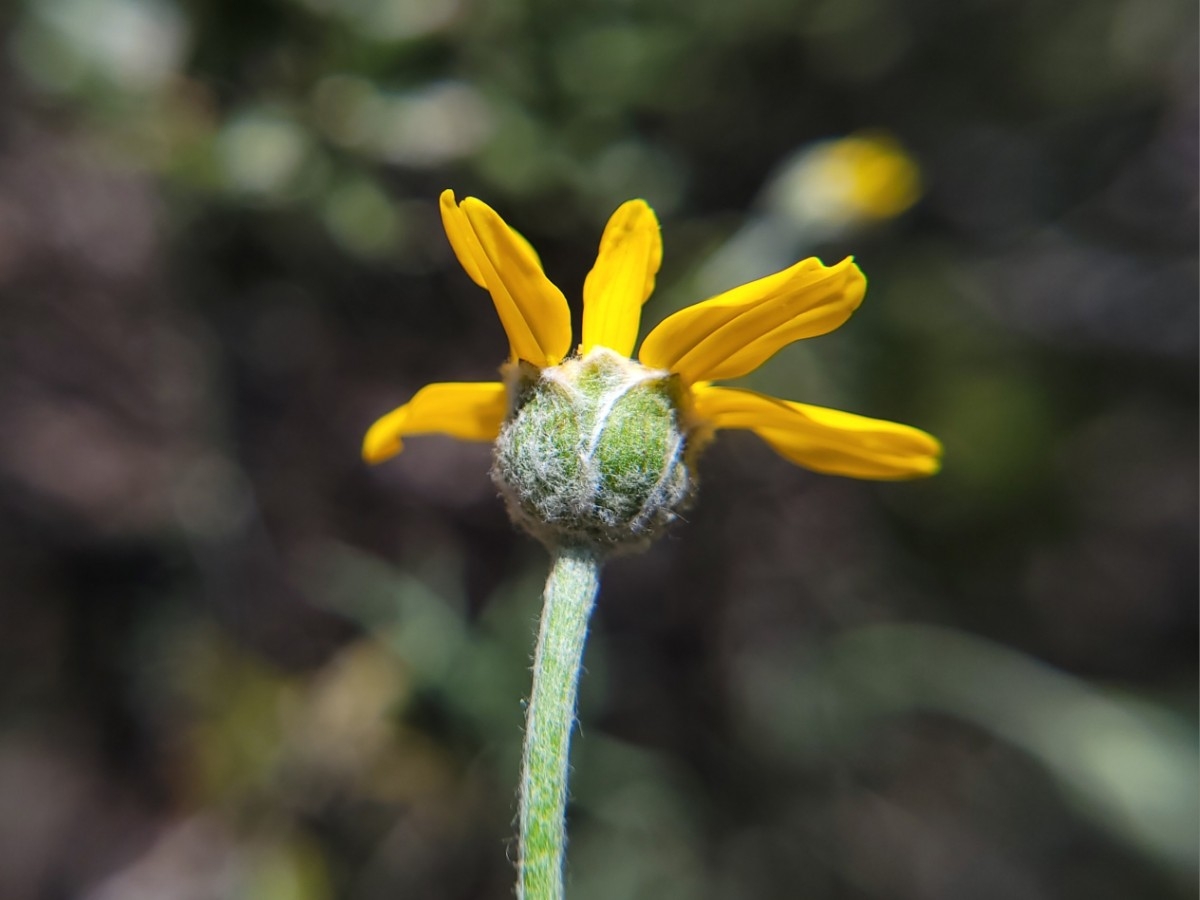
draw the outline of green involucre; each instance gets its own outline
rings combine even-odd
[[[514,409],[497,439],[493,476],[517,521],[549,545],[575,544],[605,549],[630,548],[645,544],[675,519],[692,495],[695,479],[685,460],[686,435],[681,423],[681,394],[677,379],[664,372],[650,370],[599,347],[583,359],[572,359],[550,369],[518,369]]]

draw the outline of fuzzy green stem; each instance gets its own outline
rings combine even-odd
[[[565,826],[569,746],[575,721],[577,692],[588,622],[599,586],[599,559],[591,550],[577,547],[558,548],[546,587],[533,670],[533,684],[527,714],[521,779],[518,900],[561,900],[563,896],[563,874],[566,839]]]

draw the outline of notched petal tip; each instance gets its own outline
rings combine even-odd
[[[689,382],[738,378],[756,369],[782,347],[797,340],[824,334],[842,325],[864,300],[867,279],[850,256],[829,267],[816,258],[804,259],[789,268],[681,310],[660,323],[645,339],[638,357],[647,366],[670,369]]]
[[[856,438],[843,439],[833,434],[813,436],[790,431],[767,429],[753,429],[769,446],[790,462],[821,473],[868,480],[892,481],[913,480],[938,474],[941,467],[940,455],[919,446],[911,440],[915,433],[927,438],[923,432],[890,422],[879,422],[885,426],[893,426],[894,430],[875,435],[872,440],[859,443]],[[909,434],[901,434],[900,429],[908,430]]]
[[[628,358],[632,354],[640,322],[641,308],[653,291],[662,259],[662,244],[659,224],[655,213],[644,200],[636,199],[624,202],[609,219],[601,240],[596,262],[586,278],[583,291],[584,305],[581,353],[585,355],[597,346],[604,346]]]
[[[470,232],[473,228],[466,210],[473,207],[482,207],[489,214],[502,222],[498,214],[487,204],[475,197],[466,197],[461,203],[457,203],[453,190],[446,188],[439,197],[439,208],[444,228],[453,249],[463,268],[476,284],[486,289],[487,285],[477,257],[477,242],[471,240]],[[540,259],[534,248],[520,233],[505,225],[513,240],[530,259],[540,268]]]
[[[571,342],[570,312],[564,295],[546,276],[531,245],[489,206],[476,198],[468,197],[458,206],[468,233],[466,240],[510,341],[513,358],[525,360],[542,367],[558,364],[569,353]]]
[[[874,480],[902,480],[928,476],[938,473],[941,464],[942,446],[932,435],[908,425],[780,399],[740,389],[705,386],[693,391],[696,415],[715,429],[730,428],[751,430],[783,457],[796,464],[822,473]]]
[[[444,229],[452,249],[462,268],[477,285],[486,289],[487,285],[485,281],[476,256],[473,237],[470,233],[470,225],[457,202],[453,190],[447,189],[439,197],[439,208]]]

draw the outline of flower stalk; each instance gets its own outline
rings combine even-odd
[[[518,900],[562,900],[564,860],[566,841],[565,818],[570,737],[575,724],[578,687],[588,623],[599,587],[599,557],[588,547],[570,546],[557,549],[546,587],[533,668],[532,688],[527,713],[520,788]]]

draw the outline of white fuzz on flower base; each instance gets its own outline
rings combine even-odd
[[[683,419],[684,393],[676,377],[665,371],[649,369],[600,346],[586,355],[541,370],[522,364],[506,372],[513,407],[496,440],[492,475],[515,521],[551,547],[576,545],[606,553],[643,547],[673,521],[692,497],[696,478],[688,462],[689,442]]]

